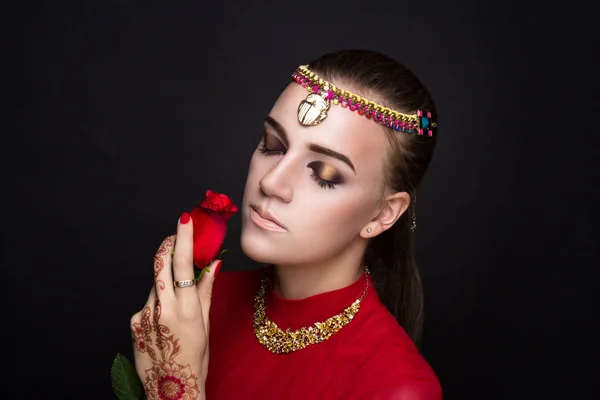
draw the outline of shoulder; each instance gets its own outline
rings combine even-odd
[[[369,384],[360,391],[355,399],[360,400],[365,399],[392,400],[442,400],[441,386],[437,377],[433,370],[421,354],[417,351],[409,351],[405,348],[401,349],[391,346],[387,348],[382,348],[380,353],[373,355],[363,367],[360,376]]]
[[[369,311],[363,315],[363,322],[360,326],[360,331],[356,338],[363,341],[362,347],[368,351],[359,371],[360,379],[366,383],[359,390],[348,394],[349,399],[360,400],[365,399],[394,400],[442,400],[442,390],[437,376],[432,368],[404,330],[398,323],[392,314],[376,299],[371,299],[369,307],[361,311]]]

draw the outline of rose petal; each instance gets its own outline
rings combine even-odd
[[[194,263],[196,267],[203,268],[216,258],[220,252],[226,233],[226,223],[233,214],[238,211],[238,208],[228,196],[216,192],[208,189],[202,202],[198,203],[190,213],[194,226]]]

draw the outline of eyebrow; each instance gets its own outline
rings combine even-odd
[[[353,171],[356,174],[355,168],[352,162],[347,156],[343,154],[328,148],[322,146],[317,144],[311,143],[308,147],[311,151],[335,158],[347,164]],[[265,123],[267,124],[277,131],[280,136],[286,147],[289,147],[289,142],[285,128],[277,121],[270,116],[265,117]]]

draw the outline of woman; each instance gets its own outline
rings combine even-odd
[[[176,287],[172,284],[192,279],[192,222],[185,212],[179,220],[177,235],[167,238],[157,253],[155,267],[156,283],[145,308],[133,317],[136,366],[149,398],[266,399],[441,399],[441,389],[437,377],[416,347],[421,330],[423,305],[421,283],[412,251],[416,191],[432,156],[436,138],[435,106],[428,91],[406,67],[379,53],[355,50],[328,54],[294,72],[292,82],[286,87],[265,120],[264,133],[250,163],[242,207],[241,249],[251,258],[268,266],[257,271],[223,273],[215,280],[221,262],[217,260],[196,287]],[[136,340],[136,332],[146,332],[146,341]]]

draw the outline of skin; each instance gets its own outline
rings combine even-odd
[[[370,120],[338,105],[331,105],[326,119],[317,126],[303,126],[298,122],[297,111],[299,104],[306,98],[307,90],[293,82],[282,93],[268,115],[264,136],[251,158],[242,207],[242,225],[241,246],[246,255],[259,262],[273,264],[275,268],[275,288],[283,298],[299,299],[348,286],[357,280],[363,269],[363,256],[369,240],[390,228],[406,210],[411,202],[407,192],[389,193],[384,184],[383,177],[384,164],[389,145],[382,127]],[[286,232],[273,232],[258,227],[250,218],[251,206],[259,206],[272,212],[285,227]],[[352,163],[354,170],[346,163],[336,158],[310,150],[311,143],[345,155]],[[359,94],[357,89],[345,84],[340,86]],[[336,182],[335,187],[318,179]]]
[[[221,261],[215,261],[210,266],[210,272],[204,274],[196,286],[176,288],[172,285],[174,281],[194,279],[193,260],[193,223],[191,219],[185,224],[180,221],[177,227],[177,235],[170,236],[165,239],[156,253],[154,261],[154,283],[147,301],[142,310],[132,316],[130,323],[133,343],[136,370],[143,384],[148,399],[177,399],[180,395],[187,399],[204,399],[204,387],[208,369],[208,348],[209,314],[214,273]]]

